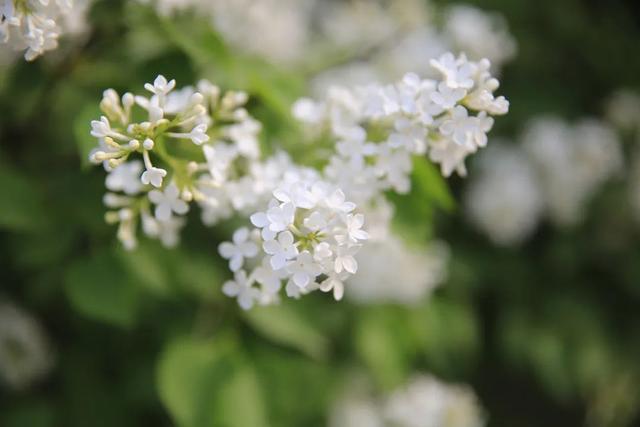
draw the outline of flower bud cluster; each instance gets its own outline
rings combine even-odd
[[[119,224],[118,237],[127,249],[137,245],[136,229],[139,221],[146,236],[160,239],[166,246],[174,246],[178,241],[179,230],[185,223],[183,216],[188,212],[190,203],[196,201],[202,206],[218,206],[217,199],[210,194],[221,187],[231,172],[231,164],[241,156],[256,158],[259,153],[257,136],[260,126],[242,107],[248,98],[244,92],[228,92],[222,96],[217,87],[206,81],[199,82],[196,88],[189,86],[175,91],[176,81],[158,75],[154,82],[145,85],[151,96],[135,96],[128,92],[120,97],[113,89],[105,91],[100,107],[104,115],[91,123],[91,135],[98,138],[99,145],[89,156],[93,163],[102,163],[108,173],[105,184],[109,191],[103,201],[111,210],[106,215],[107,222]]]

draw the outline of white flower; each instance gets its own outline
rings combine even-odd
[[[197,145],[201,145],[209,140],[210,138],[207,134],[208,125],[203,123],[197,125],[188,133],[184,133],[168,132],[167,135],[175,138],[190,139],[193,143]]]
[[[465,97],[466,91],[462,88],[453,88],[448,85],[444,82],[440,82],[438,85],[438,90],[431,93],[430,96],[431,101],[440,107],[444,110],[448,110],[453,108],[457,103]]]
[[[61,24],[71,10],[70,1],[58,1],[36,0],[17,2],[13,0],[1,0],[0,5],[0,43],[7,44],[15,50],[24,51],[24,58],[30,62],[47,51],[57,48],[58,44],[58,38],[62,31]]]
[[[459,145],[464,146],[474,146],[472,139],[473,136],[472,132],[474,128],[473,118],[468,115],[467,109],[462,106],[456,106],[451,113],[452,114],[441,123],[439,130],[443,135],[451,137],[452,140]]]
[[[520,243],[534,231],[542,214],[544,205],[539,182],[532,166],[526,157],[525,153],[518,149],[500,145],[492,145],[480,156],[478,174],[469,184],[465,197],[466,210],[472,223],[488,235],[493,242],[500,245],[514,245]]]
[[[142,187],[140,177],[143,169],[142,162],[135,160],[136,161],[127,162],[120,165],[113,169],[106,177],[105,186],[112,191],[122,191],[129,195],[134,195],[139,193]]]
[[[354,243],[355,243],[361,240],[367,240],[369,237],[368,233],[362,229],[364,222],[364,214],[351,214],[346,216],[346,227],[349,239]]]
[[[319,289],[323,292],[328,292],[333,291],[334,299],[339,302],[344,296],[344,283],[335,276],[330,276],[321,283]]]
[[[475,7],[467,5],[454,5],[447,8],[444,32],[452,41],[457,50],[466,52],[472,58],[487,58],[498,67],[512,58],[516,52],[516,43],[513,37],[509,33],[504,20],[500,15],[487,13]]]
[[[106,116],[102,116],[99,121],[95,120],[91,122],[92,131],[91,129],[91,135],[98,138],[103,138],[107,136],[110,136],[111,132],[110,123]]]
[[[432,59],[430,62],[431,66],[441,73],[445,78],[445,82],[447,86],[453,89],[469,89],[473,87],[474,82],[472,77],[474,69],[463,54],[456,59],[452,53],[449,52],[442,55],[438,60]]]
[[[294,238],[291,232],[285,231],[278,235],[277,240],[268,240],[264,242],[263,247],[264,251],[271,256],[270,261],[270,265],[274,270],[278,270],[286,266],[288,261],[298,255],[298,251],[294,244]]]
[[[162,75],[158,75],[154,81],[153,84],[147,83],[144,85],[145,89],[157,96],[159,100],[159,106],[163,108],[163,101],[167,94],[175,87],[176,83],[173,79],[169,81]]]
[[[360,248],[360,245],[341,245],[337,247],[336,256],[334,264],[334,269],[335,273],[340,273],[344,270],[352,274],[355,274],[358,268],[358,264],[354,256]]]
[[[257,136],[262,127],[259,122],[250,118],[246,118],[239,123],[228,127],[226,133],[227,137],[236,144],[239,153],[249,158],[257,158],[260,153]]]
[[[308,229],[314,232],[318,232],[326,228],[328,224],[327,219],[321,212],[317,211],[313,211],[308,217],[303,220],[303,225]]]
[[[219,247],[219,252],[222,257],[229,260],[229,268],[235,272],[241,268],[244,260],[244,258],[251,258],[256,256],[258,252],[258,248],[256,244],[250,240],[250,234],[246,226],[235,231],[232,238],[232,242],[222,242]]]
[[[188,212],[189,208],[188,204],[180,198],[180,192],[177,186],[173,183],[170,183],[163,192],[158,190],[153,190],[149,192],[149,200],[156,205],[155,212],[155,217],[160,221],[167,221],[171,219],[173,213],[180,215],[186,214]]]
[[[235,271],[234,279],[224,283],[222,290],[224,294],[230,297],[236,297],[241,308],[247,310],[253,307],[253,305],[260,299],[260,291],[251,285],[253,284],[248,280],[246,272],[243,270]]]
[[[293,222],[295,213],[295,206],[291,203],[274,204],[275,205],[270,207],[265,213],[257,213],[251,216],[251,222],[258,227],[263,228],[271,233],[277,233],[287,229]]]
[[[330,243],[325,242],[321,242],[314,247],[314,260],[321,263],[326,260],[331,258],[333,254]]]
[[[287,270],[292,275],[291,279],[295,285],[301,288],[307,287],[322,271],[321,267],[315,262],[311,253],[307,251],[303,251],[290,263],[287,266]]]
[[[328,208],[345,213],[351,212],[355,209],[356,205],[352,202],[346,201],[346,197],[344,193],[341,189],[336,189],[327,197],[325,202]]]
[[[167,175],[167,171],[163,169],[155,167],[150,167],[145,170],[140,178],[141,182],[146,185],[151,185],[159,189],[162,185],[164,177]]]

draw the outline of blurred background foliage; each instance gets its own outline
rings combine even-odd
[[[584,224],[565,231],[544,225],[528,243],[515,249],[499,249],[467,225],[454,200],[459,200],[463,179],[456,178],[444,185],[428,164],[415,168],[413,194],[394,200],[400,207],[398,226],[422,241],[435,235],[451,245],[450,280],[427,301],[411,309],[394,306],[357,306],[318,295],[244,313],[219,292],[228,272],[216,253],[217,243],[228,236],[231,227],[205,228],[192,220],[179,249],[168,250],[146,241],[133,253],[122,251],[102,217],[103,170],[87,168],[86,156],[95,143],[89,134],[89,120],[98,116],[98,103],[103,89],[135,90],[161,73],[185,84],[205,76],[224,88],[241,88],[251,93],[250,111],[265,124],[263,140],[295,151],[300,131],[289,117],[290,104],[305,93],[305,73],[277,67],[231,50],[207,25],[188,15],[177,19],[162,18],[132,1],[98,1],[91,10],[91,32],[86,42],[49,61],[19,62],[0,73],[0,293],[39,318],[52,344],[55,367],[47,379],[23,392],[0,389],[0,426],[20,426],[320,426],[348,371],[365,370],[381,390],[393,389],[415,370],[430,371],[445,379],[472,384],[488,412],[490,426],[628,426],[640,423],[640,250],[638,221],[625,209],[624,182],[614,182],[594,201]],[[488,0],[469,2],[503,14],[519,45],[517,58],[503,69],[501,93],[512,101],[510,114],[498,121],[492,135],[515,136],[533,114],[553,112],[567,118],[603,115],[603,101],[619,87],[640,89],[640,4],[632,0],[542,0],[538,1]]]

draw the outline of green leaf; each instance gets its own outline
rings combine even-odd
[[[219,399],[216,405],[218,409],[216,426],[235,427],[243,427],[247,426],[258,427],[266,427],[268,424],[265,404],[262,390],[255,371],[249,364],[243,364],[234,374],[232,380],[221,388],[217,395]]]
[[[366,311],[359,317],[355,332],[355,347],[358,354],[380,386],[388,390],[401,384],[406,375],[408,368],[408,362],[403,350],[402,339],[399,335],[402,331],[394,320],[389,311],[382,307],[377,307]]]
[[[166,251],[155,242],[142,241],[134,251],[127,251],[122,249],[117,252],[118,257],[129,274],[136,279],[138,283],[155,295],[166,296],[171,293],[171,283],[166,263],[164,262],[166,258]]]
[[[268,339],[276,343],[292,347],[297,349],[313,358],[321,359],[326,358],[328,342],[311,321],[290,304],[283,303],[279,305],[267,307],[256,307],[251,310],[243,312],[244,317],[254,330]]]
[[[85,258],[79,258],[68,268],[65,280],[65,290],[68,298],[76,310],[85,315],[94,319],[122,327],[129,327],[134,323],[138,306],[138,289],[117,258],[109,251],[104,251]]]
[[[251,365],[245,362],[239,350],[234,348],[228,339],[220,337],[215,339],[202,340],[191,338],[181,338],[170,343],[160,358],[157,371],[157,385],[160,398],[177,424],[182,427],[239,427],[250,426],[260,427],[268,425],[266,411],[261,388],[256,374]]]
[[[413,161],[412,183],[414,192],[426,202],[433,203],[438,207],[448,212],[452,212],[455,207],[455,201],[451,194],[447,183],[436,166],[425,157],[415,157]]]
[[[216,395],[221,392],[221,385],[228,381],[231,374],[229,363],[224,357],[224,351],[212,340],[201,341],[192,339],[180,339],[169,344],[160,359],[157,371],[157,386],[160,398],[176,423],[182,427],[198,427],[215,426],[215,405]]]
[[[41,194],[35,183],[3,161],[0,153],[0,227],[13,230],[26,231],[35,229],[45,224],[46,218],[43,214],[44,210]]]

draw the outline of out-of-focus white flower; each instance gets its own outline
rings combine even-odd
[[[537,171],[547,209],[552,220],[558,224],[567,226],[576,224],[581,220],[585,205],[603,183],[618,173],[623,166],[621,148],[615,132],[605,124],[592,119],[583,120],[571,126],[558,118],[544,117],[531,122],[524,135],[524,146]]]
[[[358,264],[358,273],[350,278],[346,284],[346,294],[348,299],[363,304],[370,304],[390,302],[407,305],[420,304],[439,285],[446,279],[449,254],[446,244],[439,242],[432,242],[427,247],[410,244],[391,231],[391,221],[393,214],[392,205],[380,198],[371,209],[366,210],[369,234],[369,239],[356,256]]]
[[[485,424],[482,412],[475,395],[472,390],[464,386],[444,384],[432,376],[420,375],[412,379],[407,386],[393,392],[386,402],[384,408],[384,417],[389,425],[401,427],[481,427]]]
[[[640,94],[630,90],[623,89],[616,92],[609,100],[607,104],[606,113],[608,120],[615,125],[625,130],[640,129]]]
[[[240,269],[243,264],[244,258],[251,258],[257,256],[258,248],[254,242],[250,240],[250,234],[248,229],[243,227],[235,231],[232,238],[232,242],[226,242],[220,245],[219,250],[221,256],[226,259],[229,259],[229,268],[234,272]]]
[[[505,21],[500,15],[487,13],[477,8],[466,5],[455,5],[445,10],[446,20],[444,28],[444,35],[449,39],[456,50],[462,51],[475,58],[488,58],[497,69],[503,64],[515,56],[516,50],[516,43],[513,37],[508,32]]]
[[[0,382],[4,382],[11,388],[17,390],[25,389],[35,382],[43,378],[51,370],[53,362],[53,354],[47,339],[41,327],[35,319],[21,309],[7,301],[0,300]]]
[[[160,221],[167,221],[171,219],[173,212],[179,215],[183,215],[187,213],[189,209],[188,204],[180,198],[180,193],[178,187],[172,182],[164,191],[155,190],[149,191],[149,199],[156,205],[155,214],[156,218]]]
[[[250,283],[244,270],[236,270],[234,280],[225,282],[222,289],[224,294],[230,297],[236,297],[241,308],[247,310],[253,307],[253,306],[260,298],[261,293],[257,288],[253,287],[251,281]]]
[[[465,207],[471,221],[497,244],[504,245],[512,245],[520,243],[532,233],[537,225],[543,212],[544,203],[535,172],[524,153],[518,148],[494,144],[478,158],[478,172],[470,182],[465,195]]]
[[[121,191],[128,195],[135,195],[139,193],[142,187],[141,176],[143,167],[142,162],[135,160],[136,161],[126,162],[114,168],[110,174],[108,174],[104,185],[111,191]]]

